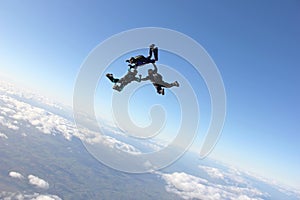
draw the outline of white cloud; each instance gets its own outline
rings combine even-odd
[[[62,104],[55,101],[44,96],[37,94],[32,91],[22,87],[21,89],[16,85],[6,81],[0,80],[0,92],[3,92],[9,95],[13,95],[29,100],[39,102],[54,108],[61,110],[63,106],[62,105]]]
[[[209,182],[208,180],[195,176],[182,172],[177,172],[170,174],[161,174],[161,177],[167,182],[166,191],[174,193],[180,196],[184,199],[196,199],[219,200],[223,199],[234,200],[238,199],[242,200],[254,200],[263,199],[268,195],[263,193],[257,189],[250,186],[244,187],[230,185],[224,184],[225,185]]]
[[[9,176],[13,178],[23,179],[24,178],[22,174],[18,172],[11,171],[10,173],[9,171]]]
[[[8,139],[7,135],[3,133],[0,132],[0,138],[7,139]]]
[[[55,195],[40,195],[36,197],[31,200],[60,200],[62,199]]]
[[[12,121],[10,121],[6,118],[2,116],[0,116],[0,125],[1,125],[13,130],[17,130],[20,128],[12,123],[14,122]]]
[[[257,174],[250,172],[246,171],[248,172],[244,172],[249,176],[252,177],[265,183],[272,186],[278,190],[279,191],[289,196],[296,196],[299,200],[300,198],[300,192],[299,188],[294,187],[290,186],[284,184],[269,178],[263,177]]]
[[[231,166],[226,169],[227,170],[223,169],[222,170],[214,167],[206,166],[199,165],[198,167],[207,173],[211,178],[225,181],[228,185],[234,185],[238,184],[243,185],[249,185],[250,183],[247,179],[243,178],[246,174],[238,169]],[[220,164],[223,165],[225,164]]]
[[[37,187],[44,189],[48,189],[49,187],[48,181],[47,183],[45,180],[44,180],[36,176],[32,175],[28,175],[28,177],[29,183]]]
[[[61,198],[56,195],[46,194],[41,194],[37,193],[31,194],[26,194],[18,192],[9,192],[4,191],[0,192],[0,199],[7,200],[62,200]]]
[[[78,130],[77,126],[73,122],[53,113],[49,112],[42,108],[36,107],[9,95],[10,94],[16,95],[22,98],[34,98],[33,94],[27,95],[25,92],[15,91],[13,87],[8,84],[0,85],[0,89],[5,93],[0,95],[0,109],[6,115],[2,116],[0,112],[0,125],[2,125],[13,130],[18,130],[19,128],[16,124],[27,124],[37,129],[41,132],[45,134],[53,134],[51,135],[62,134],[67,140],[71,140],[72,137],[77,137],[83,141],[92,144],[99,143],[105,145],[110,148],[112,148],[129,153],[134,153],[132,154],[141,153],[138,149],[131,145],[123,142],[114,138],[85,128]],[[25,121],[25,123],[20,123],[21,121]],[[116,130],[113,131],[116,133]]]
[[[90,131],[86,129],[83,134],[82,131],[77,135],[80,139],[88,143],[89,144],[96,144],[100,143],[108,147],[109,148],[111,148],[123,151],[129,153],[133,154],[137,154],[141,153],[141,151],[133,146],[131,145],[118,140],[112,137],[91,131]]]
[[[51,135],[62,134],[67,140],[71,140],[72,137],[76,137],[80,139],[85,142],[92,144],[99,143],[105,145],[110,148],[114,148],[118,150],[133,154],[140,153],[138,149],[131,145],[118,140],[112,137],[104,135],[98,132],[92,131],[86,128],[78,130],[77,126],[73,122],[53,113],[45,110],[45,109],[36,107],[9,95],[11,94],[16,95],[22,98],[35,98],[33,94],[28,95],[24,92],[20,92],[12,86],[8,84],[2,84],[0,88],[4,93],[0,95],[0,110],[6,115],[2,116],[0,112],[0,125],[3,125],[13,130],[17,130],[20,128],[16,125],[21,121],[25,121],[26,122],[21,124],[27,124],[37,129],[45,134],[53,134]],[[52,105],[51,103],[46,105]]]
[[[210,177],[220,179],[224,179],[224,176],[222,172],[218,169],[213,167],[203,166],[199,165],[198,167],[201,169],[203,169]]]

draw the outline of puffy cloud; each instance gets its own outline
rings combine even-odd
[[[3,133],[0,132],[0,138],[8,139],[7,135]]]
[[[244,187],[237,186],[224,184],[224,185],[211,182],[205,179],[195,176],[182,172],[176,172],[169,174],[161,174],[161,177],[167,182],[166,191],[174,193],[180,196],[184,199],[197,199],[218,200],[225,199],[234,200],[238,199],[243,200],[254,200],[263,199],[268,195],[263,193],[257,189],[250,186]]]
[[[41,194],[37,193],[31,194],[25,194],[18,192],[9,192],[4,191],[0,192],[0,199],[9,200],[62,200],[61,198],[56,195],[46,194]]]
[[[18,130],[19,128],[19,127],[13,124],[13,121],[9,121],[9,120],[2,116],[0,116],[0,125],[1,125],[13,130]]]
[[[10,173],[9,171],[9,176],[13,178],[23,179],[24,178],[22,174],[18,172],[11,171]]]
[[[32,199],[33,200],[60,200],[62,199],[55,195],[38,195],[38,196]]]
[[[49,187],[48,181],[47,183],[45,180],[44,180],[36,176],[32,175],[28,175],[28,179],[30,184],[35,185],[37,187],[44,189],[48,189]]]
[[[210,177],[220,179],[224,179],[224,176],[222,172],[218,169],[213,167],[203,166],[198,166],[199,168],[204,170]]]
[[[223,180],[226,184],[231,185],[237,185],[237,184],[245,186],[250,184],[250,182],[246,179],[243,177],[248,176],[247,173],[241,171],[234,167],[230,166],[226,167],[226,169],[222,169],[222,170],[215,167],[198,165],[198,167],[207,173],[211,178],[216,179]],[[222,164],[219,165],[227,166],[228,165]]]

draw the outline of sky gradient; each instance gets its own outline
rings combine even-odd
[[[122,31],[134,28],[145,27],[161,27],[177,30],[191,37],[204,47],[218,67],[224,82],[227,98],[227,116],[221,138],[210,156],[213,158],[296,187],[300,189],[299,174],[300,162],[299,158],[300,150],[300,104],[300,68],[300,25],[300,2],[295,0],[285,1],[211,1],[123,1],[58,1],[15,1],[1,0],[0,5],[0,71],[1,75],[72,106],[73,90],[74,84],[81,65],[91,50],[107,38]],[[198,149],[201,142],[201,136],[198,137],[193,149]],[[204,108],[204,116],[210,112]]]

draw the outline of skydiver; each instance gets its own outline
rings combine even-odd
[[[158,73],[158,70],[155,64],[153,62],[154,70],[149,68],[148,72],[148,76],[144,77],[146,78],[141,78],[141,82],[142,81],[150,80],[156,89],[158,94],[160,94],[164,95],[164,88],[162,87],[169,88],[170,88],[174,86],[179,87],[179,83],[176,81],[172,83],[168,83],[163,81],[163,79],[162,75]]]
[[[125,61],[130,63],[127,65],[131,68],[130,69],[134,68],[135,69],[139,66],[146,64],[153,63],[158,60],[158,48],[153,44],[152,43],[149,47],[149,56],[146,57],[142,55],[137,55],[139,56],[132,57],[128,60]],[[150,59],[152,58],[152,55],[154,55],[154,59]]]
[[[111,80],[111,82],[115,83],[113,87],[113,89],[114,89],[120,92],[125,86],[133,81],[141,82],[141,75],[138,76],[140,77],[136,77],[137,73],[138,73],[136,69],[135,69],[132,71],[129,69],[127,73],[124,77],[120,78],[121,79],[115,78],[112,76],[114,75],[109,73],[105,75],[107,76],[107,78]]]

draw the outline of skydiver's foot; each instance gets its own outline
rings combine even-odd
[[[120,80],[118,78],[113,78],[113,83],[116,83]]]
[[[164,89],[162,89],[158,91],[157,90],[158,94],[160,94],[164,95]]]
[[[113,77],[113,74],[109,73],[107,73],[106,76],[109,77]]]
[[[179,87],[179,83],[176,81],[175,80],[174,85],[177,87]]]

